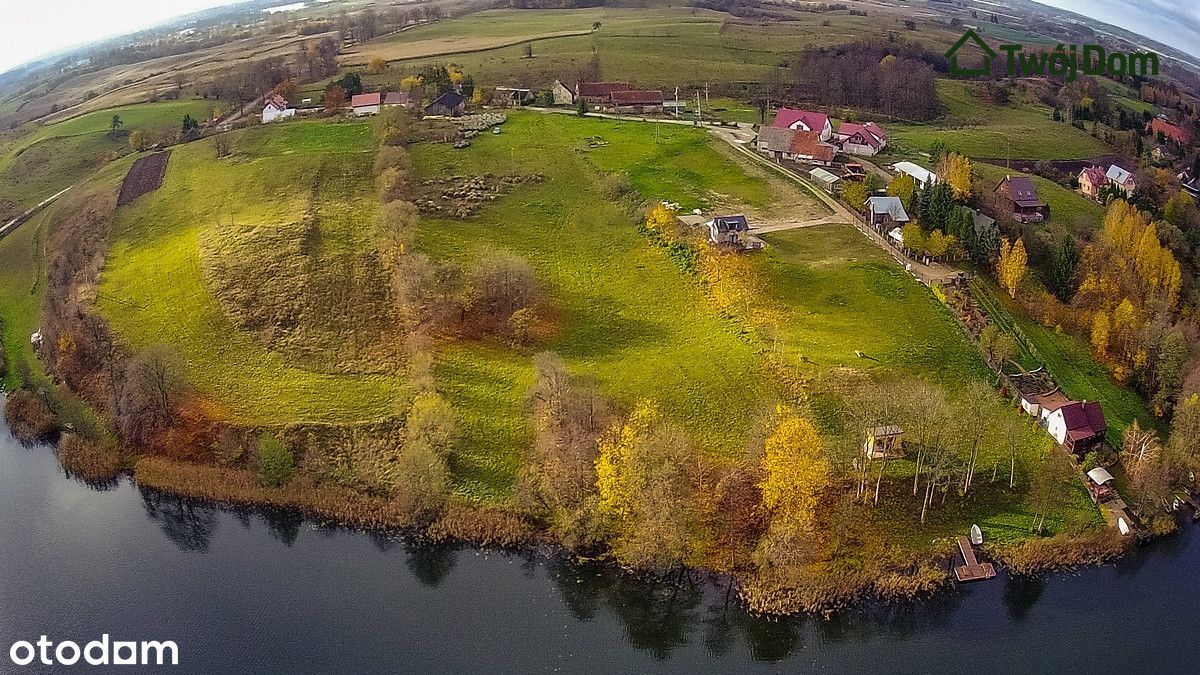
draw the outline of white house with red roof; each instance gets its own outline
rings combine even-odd
[[[876,154],[887,145],[887,135],[883,128],[873,122],[862,124],[842,121],[835,136],[835,142],[843,153],[870,156]]]
[[[823,113],[785,108],[779,108],[777,112],[771,126],[775,128],[789,129],[810,132],[816,132],[820,141],[828,141],[833,135],[832,126],[828,115]]]
[[[262,123],[267,123],[277,119],[295,116],[296,110],[288,107],[288,103],[283,97],[276,93],[268,94],[264,99],[264,106],[261,117]]]
[[[382,105],[382,94],[377,92],[354,95],[351,100],[351,106],[355,115],[360,116],[370,115],[379,113]]]

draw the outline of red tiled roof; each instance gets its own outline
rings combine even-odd
[[[830,119],[827,114],[809,111],[781,108],[776,113],[772,126],[778,128],[798,128],[805,127],[810,131],[821,131]]]
[[[396,91],[392,92],[388,92],[383,100],[383,104],[390,105],[407,105],[410,101],[410,97],[408,92],[403,92]]]
[[[872,122],[861,124],[850,122],[842,122],[838,129],[838,134],[849,138],[859,135],[866,144],[877,150],[883,145],[887,138],[886,132],[879,126]]]
[[[1153,118],[1148,127],[1151,133],[1156,135],[1160,132],[1167,138],[1181,144],[1186,144],[1190,143],[1192,136],[1191,130],[1185,127],[1179,126],[1158,118]]]
[[[826,162],[832,162],[835,155],[835,150],[834,146],[821,142],[819,136],[819,131],[798,131],[794,134],[789,148],[791,153]]]
[[[381,94],[377,92],[378,93],[359,94],[352,97],[351,102],[351,106],[354,107],[380,105],[381,103]]]
[[[1082,170],[1080,174],[1080,178],[1087,177],[1090,183],[1094,185],[1102,185],[1106,184],[1108,180],[1104,169],[1098,166],[1091,166]]]
[[[621,90],[610,92],[611,100],[614,105],[661,105],[664,99],[662,91],[640,90]]]
[[[287,101],[280,95],[276,93],[272,93],[265,98],[264,103],[264,107],[273,107],[279,110],[287,109]]]
[[[608,98],[613,92],[620,91],[629,91],[633,89],[629,83],[621,82],[580,82],[578,85],[578,95],[583,97],[596,98]]]

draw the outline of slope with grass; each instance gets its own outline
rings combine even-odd
[[[127,151],[127,134],[140,130],[151,143],[180,127],[184,114],[203,120],[213,102],[189,100],[135,105],[90,113],[55,124],[36,127],[21,133],[15,133],[0,146],[0,197],[28,207],[83,179],[100,168],[107,154]],[[113,115],[119,115],[122,123],[119,134],[110,134]]]
[[[938,99],[947,107],[947,113],[942,119],[930,124],[890,124],[888,131],[897,146],[909,151],[928,152],[935,143],[943,143],[947,148],[973,157],[1027,159],[1074,159],[1095,157],[1106,152],[1103,143],[1086,132],[1063,122],[1053,121],[1052,110],[1037,100],[1021,95],[1005,106],[984,101],[978,84],[939,78],[937,85]]]
[[[525,114],[512,116],[501,135],[481,135],[465,153],[440,144],[413,146],[413,156],[420,175],[544,173],[546,181],[523,187],[468,221],[426,220],[420,226],[418,246],[436,257],[469,264],[485,252],[506,251],[529,260],[546,286],[562,325],[559,333],[541,348],[557,351],[575,371],[596,381],[602,392],[625,405],[651,397],[709,453],[728,456],[743,447],[751,410],[775,388],[762,368],[754,345],[707,303],[700,281],[687,275],[636,230],[635,217],[600,190],[605,169],[625,174],[643,196],[702,206],[718,200],[766,207],[772,200],[763,183],[738,171],[712,146],[716,142],[702,131],[684,127],[660,128],[656,145],[654,126],[555,115]],[[491,343],[468,343],[445,346],[438,371],[467,426],[468,440],[457,467],[470,493],[502,494],[514,478],[526,440],[523,397],[533,375],[529,357]],[[608,144],[591,150],[587,138],[601,137]]]
[[[30,335],[37,330],[39,309],[43,290],[42,248],[50,210],[45,210],[35,216],[12,234],[0,240],[0,348],[4,351],[7,374],[0,382],[1,388],[12,389],[19,385],[22,363],[36,363],[30,341]]]
[[[392,416],[400,383],[393,375],[334,371],[297,365],[280,354],[262,347],[257,336],[237,329],[206,282],[200,244],[237,225],[264,228],[294,228],[315,205],[334,209],[338,216],[321,219],[320,238],[331,241],[362,236],[375,207],[369,175],[374,143],[367,125],[296,122],[273,129],[254,129],[237,137],[235,156],[217,162],[208,142],[181,145],[173,151],[162,188],[119,211],[107,266],[102,277],[99,306],[123,340],[134,350],[165,342],[178,349],[188,364],[188,374],[201,393],[231,420],[244,423],[351,422]],[[363,168],[338,190],[337,184],[316,196],[318,175],[347,166]],[[260,264],[271,264],[274,251],[255,249]]]

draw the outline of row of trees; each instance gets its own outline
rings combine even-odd
[[[872,111],[910,120],[930,120],[939,114],[938,101],[934,87],[936,70],[946,69],[944,57],[929,52],[918,44],[877,42],[849,43],[831,48],[812,48],[802,51],[792,64],[792,97],[797,100],[814,100],[828,106],[843,106]]]

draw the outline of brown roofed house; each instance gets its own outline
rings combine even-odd
[[[610,103],[614,111],[626,113],[647,113],[662,112],[664,99],[662,91],[656,90],[621,90],[610,92]]]
[[[1048,433],[1061,445],[1076,453],[1086,453],[1102,442],[1108,427],[1100,404],[1094,401],[1072,401],[1045,415],[1043,419]]]
[[[628,91],[634,89],[629,83],[623,82],[577,82],[575,96],[582,99],[587,103],[596,104],[606,104],[610,102],[611,94],[615,91]]]
[[[1008,209],[1014,219],[1022,223],[1039,222],[1048,218],[1050,214],[1049,206],[1040,199],[1032,181],[1028,176],[1020,175],[1009,175],[999,182],[995,190],[1001,197],[1004,207]]]

